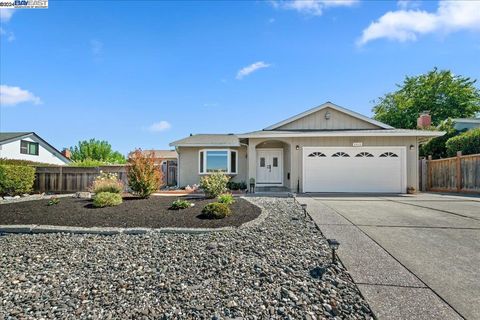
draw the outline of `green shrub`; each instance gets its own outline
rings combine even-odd
[[[140,150],[135,150],[130,156],[128,161],[129,165],[127,168],[129,185],[133,192],[144,198],[148,198],[151,194],[159,189],[162,181],[162,174],[159,168],[155,164],[154,154],[150,153],[149,155],[145,154]]]
[[[207,197],[214,198],[218,196],[226,191],[226,187],[229,180],[228,176],[221,172],[215,172],[207,176],[202,177],[200,181],[200,186],[204,191]]]
[[[60,203],[60,199],[58,198],[52,198],[48,201],[47,206],[51,206],[56,205]]]
[[[218,196],[218,202],[221,203],[228,205],[230,205],[234,203],[235,201],[233,195],[229,193],[225,193]]]
[[[173,201],[171,206],[170,209],[175,210],[185,209],[190,207],[194,204],[186,200],[176,199],[178,200]]]
[[[243,190],[247,189],[247,186],[245,182],[244,181],[240,182],[236,182],[230,181],[227,184],[227,189],[232,190]]]
[[[59,165],[44,163],[26,160],[12,159],[0,158],[0,165],[16,165],[35,166],[50,166],[52,167],[59,166]]]
[[[462,133],[458,135],[447,140],[446,144],[447,154],[450,156],[456,156],[457,151],[461,151],[464,155],[480,153],[480,128],[476,128]]]
[[[93,205],[96,207],[116,206],[122,203],[122,199],[121,195],[117,193],[105,192],[101,192],[97,194],[96,194],[93,201]]]
[[[81,160],[73,161],[68,164],[68,166],[75,167],[96,167],[110,165],[111,163],[104,162],[104,161],[88,159],[84,159],[86,160]]]
[[[117,173],[107,173],[100,171],[100,175],[96,177],[91,187],[91,191],[95,193],[107,192],[120,194],[124,191],[124,186],[122,182],[118,178]]]
[[[13,196],[31,192],[32,190],[35,178],[35,168],[30,166],[20,165],[0,165],[0,194],[5,195],[9,195]]]
[[[231,211],[227,204],[222,203],[214,202],[208,204],[202,209],[202,213],[205,218],[212,219],[222,219],[231,214]]]

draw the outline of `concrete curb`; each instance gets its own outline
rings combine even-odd
[[[87,227],[65,226],[43,225],[0,225],[0,235],[5,234],[35,234],[58,233],[83,234],[108,235],[126,234],[127,235],[137,235],[157,233],[173,233],[196,234],[200,234],[214,232],[224,232],[238,230],[256,226],[262,223],[268,215],[267,211],[262,209],[261,214],[256,218],[237,227],[205,228],[176,228],[172,227],[160,228],[141,228],[143,227],[129,228],[103,227]],[[257,205],[244,197],[241,197],[255,205]]]
[[[35,234],[58,233],[83,234],[110,235],[124,234],[131,235],[137,235],[157,233],[176,233],[199,234],[213,232],[219,232],[232,231],[241,227],[206,228],[126,228],[104,227],[81,227],[65,226],[43,225],[0,225],[0,234]]]

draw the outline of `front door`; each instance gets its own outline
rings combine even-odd
[[[283,149],[257,149],[257,185],[264,186],[279,186],[283,185]]]

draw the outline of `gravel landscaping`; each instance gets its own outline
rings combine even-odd
[[[107,236],[60,234],[8,235],[0,236],[0,318],[74,318],[111,319],[124,318],[147,319],[161,318],[200,319],[226,319],[230,318],[261,319],[269,318],[288,319],[371,319],[372,313],[348,274],[341,265],[330,265],[330,254],[325,239],[312,222],[304,219],[301,209],[292,198],[248,198],[268,212],[264,221],[254,226],[227,231],[198,234],[174,234],[152,233],[144,235],[123,235]]]
[[[0,225],[44,225],[90,227],[109,227],[132,228],[136,227],[155,228],[207,228],[236,227],[254,219],[262,212],[258,207],[243,199],[239,198],[231,206],[232,214],[223,219],[215,220],[203,219],[201,212],[203,207],[207,204],[215,201],[214,199],[179,197],[152,196],[147,199],[141,199],[131,196],[125,196],[122,204],[114,207],[94,208],[91,199],[61,198],[57,205],[48,206],[48,200],[27,201],[18,203],[0,204]],[[187,199],[195,205],[187,209],[177,210],[168,210],[175,199]]]

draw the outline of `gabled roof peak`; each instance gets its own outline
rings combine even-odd
[[[335,104],[329,101],[325,102],[325,103],[289,118],[283,121],[279,122],[262,130],[274,130],[287,124],[314,113],[326,108],[331,108],[366,122],[370,123],[383,129],[394,129],[394,128],[384,123],[375,120],[353,111],[342,107]]]

